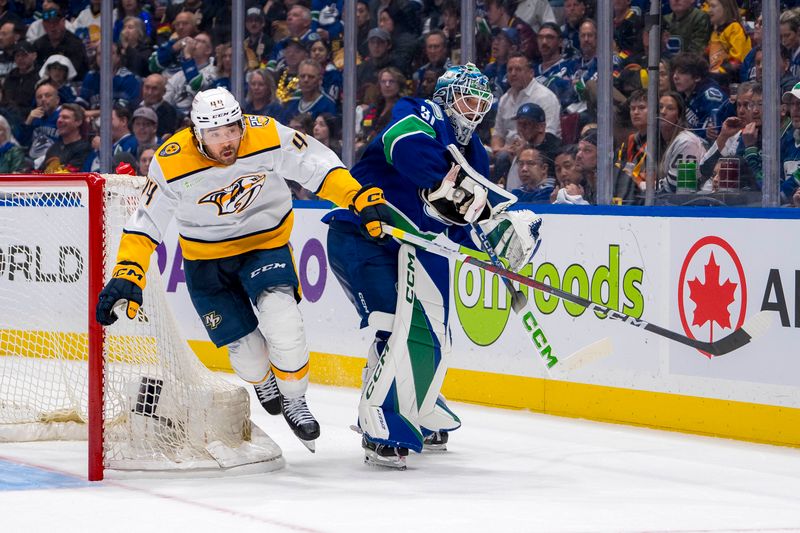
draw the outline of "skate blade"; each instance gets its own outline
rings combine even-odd
[[[315,453],[315,440],[305,440],[301,439],[297,438],[311,453]]]
[[[377,454],[371,450],[365,450],[365,454],[364,463],[372,467],[375,467],[403,471],[407,469],[406,461],[406,457],[401,456],[393,457],[384,457]]]
[[[447,443],[437,444],[433,444],[423,443],[423,450],[433,452],[447,452]]]

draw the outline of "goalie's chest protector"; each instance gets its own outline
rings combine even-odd
[[[284,163],[279,133],[275,122],[265,117],[247,117],[247,127],[240,146],[238,161],[229,167],[218,164],[200,154],[190,129],[179,132],[158,149],[149,173],[151,179],[165,187],[164,202],[173,205],[152,205],[153,210],[169,209],[174,213],[184,257],[188,259],[207,259],[232,256],[255,249],[275,248],[288,243],[293,221],[291,192],[283,178],[308,181],[292,174],[305,171]],[[155,212],[155,221],[161,217]]]

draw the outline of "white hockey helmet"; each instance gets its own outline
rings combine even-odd
[[[453,125],[457,141],[462,145],[467,145],[475,129],[492,106],[493,97],[488,79],[474,64],[468,63],[464,65],[453,66],[447,69],[437,81],[432,100],[441,106]]]
[[[208,154],[204,151],[204,143],[208,141],[204,136],[205,131],[234,123],[239,123],[241,127],[241,137],[245,130],[243,115],[240,105],[233,95],[226,88],[214,88],[197,93],[193,100],[190,115],[193,126],[193,132],[199,144],[200,151],[208,158]]]

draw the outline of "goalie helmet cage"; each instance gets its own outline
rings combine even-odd
[[[263,472],[281,468],[284,462],[280,448],[250,420],[249,393],[206,369],[184,341],[170,311],[155,255],[148,272],[143,305],[134,321],[123,317],[105,329],[95,321],[94,310],[98,295],[111,272],[123,225],[136,207],[147,180],[143,177],[90,174],[62,174],[54,175],[0,175],[0,442],[88,439],[88,479],[101,481],[107,471],[172,472],[201,476]]]

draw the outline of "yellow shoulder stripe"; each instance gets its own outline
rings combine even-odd
[[[196,147],[193,134],[190,128],[185,128],[172,136],[157,149],[155,156],[164,175],[165,180],[169,182],[186,175],[211,166],[212,162],[203,156]]]
[[[245,134],[238,152],[239,157],[244,157],[268,150],[276,148],[280,146],[280,140],[275,120],[268,117],[253,115],[245,115]]]

